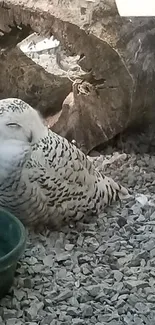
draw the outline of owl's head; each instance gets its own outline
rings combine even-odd
[[[0,100],[0,141],[11,139],[15,139],[27,142],[32,143],[32,144],[38,142],[40,138],[45,137],[47,133],[47,129],[43,122],[43,121],[38,112],[34,109],[28,104],[21,100],[16,98],[8,98]]]

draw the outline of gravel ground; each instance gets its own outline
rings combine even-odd
[[[155,189],[155,135],[147,129],[145,134],[127,134],[118,138],[113,144],[104,149],[105,158],[111,158],[111,153],[124,153],[123,158],[105,166],[105,172],[110,175],[133,191],[133,196],[130,200],[108,207],[100,217],[75,226],[67,226],[60,232],[56,232],[39,235],[29,234],[27,246],[24,256],[18,266],[14,286],[9,295],[0,302],[0,324],[13,325],[17,324],[44,325],[80,325],[84,324],[107,325],[155,325],[155,319]]]

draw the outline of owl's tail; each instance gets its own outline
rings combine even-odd
[[[101,183],[103,194],[104,192],[104,203],[106,204],[110,204],[118,200],[122,200],[130,198],[130,195],[128,190],[124,187],[113,180],[112,178],[102,175],[103,179]]]

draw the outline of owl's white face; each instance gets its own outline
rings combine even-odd
[[[47,135],[47,129],[44,125],[42,120],[37,111],[27,104],[21,100],[13,98],[7,98],[9,99],[0,100],[0,141],[11,139],[21,140],[22,141],[32,143],[36,143],[41,138]]]

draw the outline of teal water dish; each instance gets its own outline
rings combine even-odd
[[[17,263],[24,251],[26,243],[26,232],[24,227],[22,223],[16,217],[5,210],[4,209],[0,209],[0,298],[4,297],[8,292],[12,285],[14,280],[15,270],[16,272]]]

